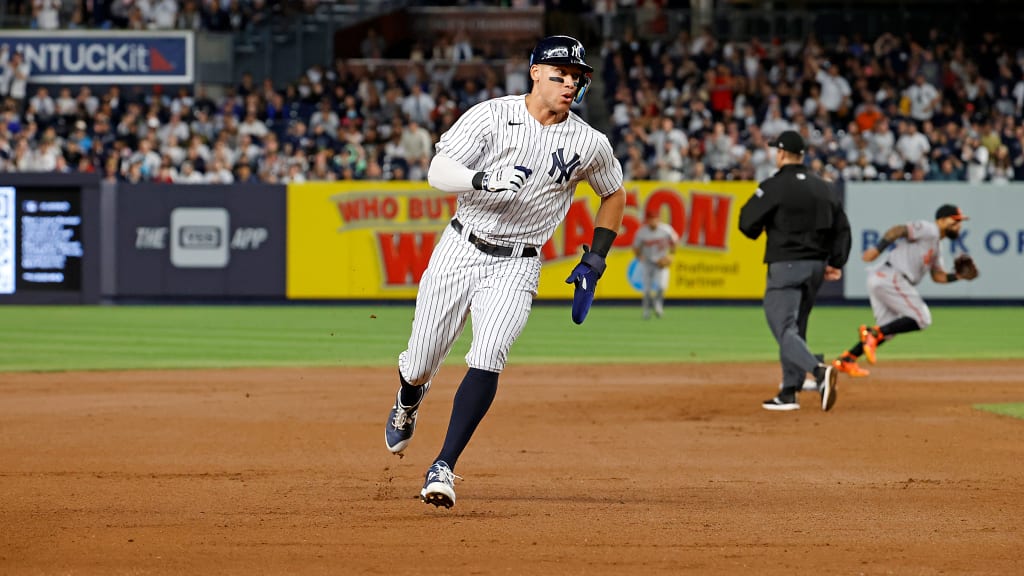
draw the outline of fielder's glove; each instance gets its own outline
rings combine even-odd
[[[597,282],[607,267],[604,257],[590,250],[588,246],[584,245],[584,253],[579,264],[573,270],[565,282],[575,284],[572,309],[572,321],[577,324],[582,324],[586,317],[593,303]]]
[[[957,277],[966,280],[972,280],[978,277],[979,272],[977,267],[971,256],[967,254],[961,254],[954,259],[954,267]]]
[[[494,171],[482,173],[479,189],[488,192],[495,192],[510,191],[514,193],[518,192],[524,183],[528,174],[523,170],[518,167],[504,167]]]

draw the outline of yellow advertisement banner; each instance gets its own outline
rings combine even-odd
[[[457,196],[436,191],[424,182],[363,182],[329,183],[320,182],[288,185],[288,263],[287,294],[289,299],[413,299],[435,243],[456,210]],[[597,288],[599,298],[639,299],[639,276],[631,245],[646,209],[656,209],[681,237],[671,268],[666,297],[689,299],[759,299],[764,291],[763,238],[753,243],[738,231],[739,210],[756,188],[755,182],[724,182],[690,183],[635,182],[626,184],[628,198],[623,227],[608,258],[608,269]],[[588,186],[582,183],[565,219],[541,251],[543,262],[538,299],[571,299],[572,289],[563,282],[580,258],[583,244],[590,244],[599,199]]]

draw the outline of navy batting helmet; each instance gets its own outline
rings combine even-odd
[[[530,64],[566,64],[578,66],[588,73],[593,72],[593,68],[584,61],[585,55],[585,50],[581,42],[572,37],[561,35],[545,37],[536,45],[531,55]]]
[[[585,50],[581,42],[572,37],[561,35],[545,37],[535,46],[530,58],[530,65],[539,64],[555,65],[560,64],[579,66],[585,72],[578,85],[574,100],[577,104],[581,102],[590,84],[593,68],[585,62]]]

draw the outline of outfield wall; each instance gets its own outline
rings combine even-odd
[[[942,241],[940,256],[946,270],[951,269],[953,258],[960,253],[968,253],[975,259],[981,272],[975,281],[940,285],[926,279],[917,286],[923,297],[957,300],[1024,300],[1024,184],[969,186],[963,183],[923,182],[919,183],[850,183],[846,189],[846,207],[851,224],[853,239],[853,253],[845,272],[844,297],[854,299],[867,298],[866,275],[885,260],[881,257],[869,266],[858,257],[864,250],[875,244],[889,227],[915,220],[933,220],[938,207],[946,203],[957,204],[970,219],[962,224],[962,235],[955,241]]]
[[[36,175],[7,178],[13,186],[0,186],[0,303],[88,303],[135,300],[302,301],[412,300],[437,238],[454,213],[457,197],[432,190],[423,182],[366,182],[206,186],[101,184],[94,178]],[[759,301],[764,289],[763,238],[750,242],[737,229],[739,209],[757,186],[750,182],[672,183],[627,182],[628,199],[623,229],[609,258],[609,271],[599,286],[600,298],[628,300],[641,297],[630,244],[647,208],[656,208],[681,236],[666,297],[677,300]],[[925,280],[920,287],[924,296],[967,301],[1024,301],[1024,185],[971,187],[964,184],[849,184],[844,191],[854,237],[853,253],[842,282],[824,284],[822,300],[865,299],[866,268],[858,255],[889,227],[913,218],[931,218],[940,203],[955,202],[971,217],[954,249],[968,252],[978,260],[982,273],[978,281],[939,286]],[[572,295],[564,281],[592,235],[599,200],[587,185],[581,185],[565,220],[542,250],[544,261],[538,299],[565,300]],[[44,209],[69,213],[47,214],[22,227],[26,211]],[[943,257],[949,266],[953,253],[945,242]],[[31,268],[60,265],[64,270]]]
[[[457,196],[439,193],[421,182],[355,183],[308,183],[288,186],[288,252],[287,295],[289,299],[413,299],[435,243],[455,211]],[[758,299],[764,290],[763,241],[751,242],[737,230],[739,209],[757,185],[753,183],[720,182],[704,183],[663,183],[646,182],[627,184],[628,198],[623,228],[608,259],[609,269],[598,287],[603,298],[639,298],[639,282],[631,248],[636,230],[642,225],[642,214],[649,208],[659,210],[681,237],[666,294],[670,298],[703,299]],[[538,291],[538,299],[563,299],[572,296],[564,281],[581,256],[583,245],[591,241],[599,199],[585,183],[579,187],[565,220],[541,250],[545,262]]]

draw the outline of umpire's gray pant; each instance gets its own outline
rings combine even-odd
[[[783,377],[783,394],[788,395],[800,391],[807,372],[812,372],[818,364],[818,360],[809,349],[806,343],[806,337],[808,321],[817,293],[823,282],[825,262],[812,260],[774,262],[768,265],[766,289],[763,304],[768,325],[779,345]]]

